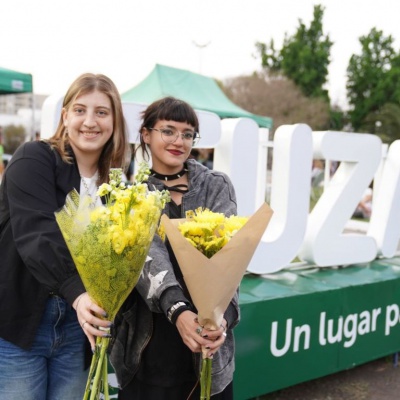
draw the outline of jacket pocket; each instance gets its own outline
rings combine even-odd
[[[137,320],[137,311],[138,305],[136,296],[132,293],[127,300],[117,315],[114,322],[114,326],[112,330],[113,341],[110,352],[110,357],[114,366],[126,366],[128,368],[134,364],[133,349],[136,334]]]

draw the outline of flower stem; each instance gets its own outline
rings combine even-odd
[[[94,350],[90,367],[86,386],[84,395],[83,400],[88,400],[89,398],[91,384],[96,368],[96,366],[98,362],[100,353],[99,348],[99,340],[102,338],[97,338],[96,341],[95,352]]]
[[[206,395],[207,396],[206,399],[208,400],[210,399],[211,391],[211,380],[212,364],[212,360],[211,358],[207,358],[206,360],[207,368],[206,380],[207,384]]]
[[[200,377],[200,400],[210,400],[211,388],[211,379],[212,363],[212,359],[208,358],[203,355],[202,360],[202,365]]]
[[[109,394],[108,375],[108,357],[106,352],[105,357],[103,364],[103,376],[102,380],[103,384],[103,390],[104,400],[110,400]]]
[[[108,390],[108,384],[107,380],[103,382],[104,378],[103,365],[107,363],[107,357],[106,352],[109,342],[109,338],[102,337],[102,338],[98,337],[96,340],[96,349],[95,354],[99,352],[99,354],[95,363],[94,370],[92,376],[94,372],[93,384],[92,382],[90,400],[95,400],[99,399],[99,395],[102,384],[107,385]],[[88,383],[90,387],[91,377],[89,375]]]

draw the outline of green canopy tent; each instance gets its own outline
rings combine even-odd
[[[0,66],[0,95],[7,94],[29,93],[33,92],[32,78],[32,74],[23,73],[7,69],[1,68]]]
[[[23,73],[16,71],[3,68],[0,67],[0,95],[4,95],[26,93],[31,93],[32,117],[32,125],[31,140],[33,137],[35,114],[34,116],[35,110],[33,88],[32,75],[27,73]]]
[[[123,101],[149,104],[156,100],[166,96],[173,96],[188,102],[194,109],[209,111],[215,113],[221,118],[237,118],[244,117],[252,119],[261,127],[272,128],[272,118],[260,116],[251,113],[241,108],[228,99],[219,87],[214,79],[195,73],[189,71],[156,64],[152,72],[139,84],[121,95]]]

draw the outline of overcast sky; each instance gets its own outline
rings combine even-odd
[[[304,0],[124,0],[2,0],[0,6],[0,67],[32,73],[34,82],[34,91],[39,94],[64,93],[72,81],[83,72],[104,73],[113,79],[121,93],[136,85],[150,73],[156,63],[189,70],[223,80],[227,78],[250,73],[260,68],[260,60],[253,57],[255,53],[255,41],[268,42],[273,38],[277,48],[281,47],[285,32],[292,36],[298,26],[299,18],[308,25],[312,18],[314,4],[322,4],[325,8],[323,26],[333,42],[328,87],[332,102],[344,105],[346,68],[351,54],[360,52],[359,37],[367,34],[374,27],[395,38],[395,50],[399,50],[400,30],[400,0],[322,0],[318,1]]]

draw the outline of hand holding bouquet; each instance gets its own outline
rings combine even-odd
[[[109,319],[113,320],[119,309],[136,284],[143,268],[152,239],[157,228],[161,212],[169,198],[168,192],[150,191],[145,183],[150,172],[146,163],[142,164],[136,178],[136,184],[127,186],[121,181],[122,169],[111,170],[109,183],[101,185],[97,194],[106,198],[106,205],[92,209],[89,201],[74,191],[68,194],[65,206],[56,213],[56,219],[81,278],[88,293],[95,303],[106,311]],[[84,398],[92,400],[98,399],[101,391],[108,400],[107,365],[107,349],[109,342],[109,337],[97,337],[95,351],[93,356]]]
[[[265,202],[260,208],[250,219],[239,217],[233,217],[227,218],[222,214],[200,209],[187,213],[187,221],[177,220],[171,220],[164,214],[161,219],[163,227],[182,271],[184,279],[194,304],[198,311],[198,321],[200,325],[210,330],[218,330],[223,320],[223,315],[235,293],[260,240],[272,216],[272,211]],[[201,392],[201,400],[209,399],[211,388],[211,374],[212,360],[206,357],[207,351],[203,351],[202,371],[200,376]]]

